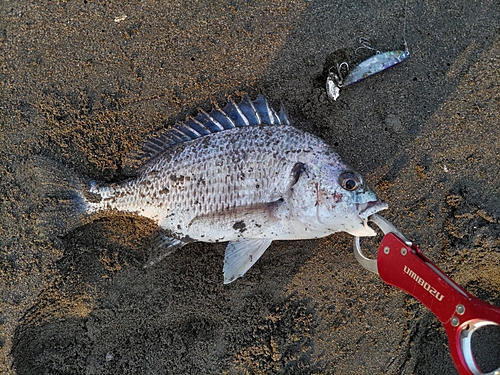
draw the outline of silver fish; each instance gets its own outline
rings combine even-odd
[[[229,283],[242,276],[261,256],[274,240],[287,240],[320,238],[342,230],[356,236],[371,236],[376,234],[367,224],[367,217],[388,207],[365,184],[361,176],[346,165],[327,143],[315,136],[293,127],[282,108],[278,113],[270,107],[264,96],[260,95],[254,102],[245,96],[238,105],[231,100],[223,109],[215,108],[209,114],[204,111],[169,130],[165,134],[146,143],[144,148],[149,160],[140,169],[136,178],[117,184],[102,186],[93,185],[90,189],[74,195],[75,206],[81,215],[92,215],[116,211],[133,213],[153,220],[162,230],[162,241],[166,254],[192,241],[212,242],[228,242],[224,264],[224,283]]]

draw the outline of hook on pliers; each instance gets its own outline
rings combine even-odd
[[[385,235],[389,233],[393,233],[403,240],[408,246],[412,246],[412,242],[407,240],[404,236],[394,225],[384,218],[376,214],[375,214],[368,217],[369,222],[372,222],[378,226]],[[354,237],[354,253],[356,258],[361,265],[366,269],[370,271],[379,275],[377,263],[377,259],[370,259],[365,256],[362,251],[360,245],[360,237]]]

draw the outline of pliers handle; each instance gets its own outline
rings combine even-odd
[[[500,325],[500,309],[474,297],[455,282],[425,256],[417,246],[407,239],[387,220],[377,215],[373,215],[368,219],[379,227],[385,235],[379,247],[377,259],[373,260],[364,256],[361,250],[359,237],[355,238],[354,246],[356,258],[363,267],[379,275],[384,282],[400,289],[413,296],[427,307],[441,322],[445,328],[450,345],[450,351],[456,367],[460,374],[473,375],[483,374],[474,358],[471,345],[473,333],[478,329],[487,325]],[[500,367],[498,369],[488,373],[488,375],[500,375]]]

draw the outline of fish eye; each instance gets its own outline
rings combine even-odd
[[[345,172],[340,175],[340,176],[339,180],[340,184],[345,190],[352,191],[357,189],[361,184],[361,180],[360,176],[353,172]]]

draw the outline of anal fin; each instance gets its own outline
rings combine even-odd
[[[182,247],[188,243],[178,239],[172,238],[167,235],[160,230],[156,233],[152,239],[151,244],[152,249],[148,262],[144,265],[144,269],[145,268],[153,266],[161,261],[166,257]]]
[[[224,284],[228,284],[245,274],[251,267],[262,255],[271,244],[272,240],[268,239],[241,239],[243,240],[232,241],[227,245],[224,263]]]

